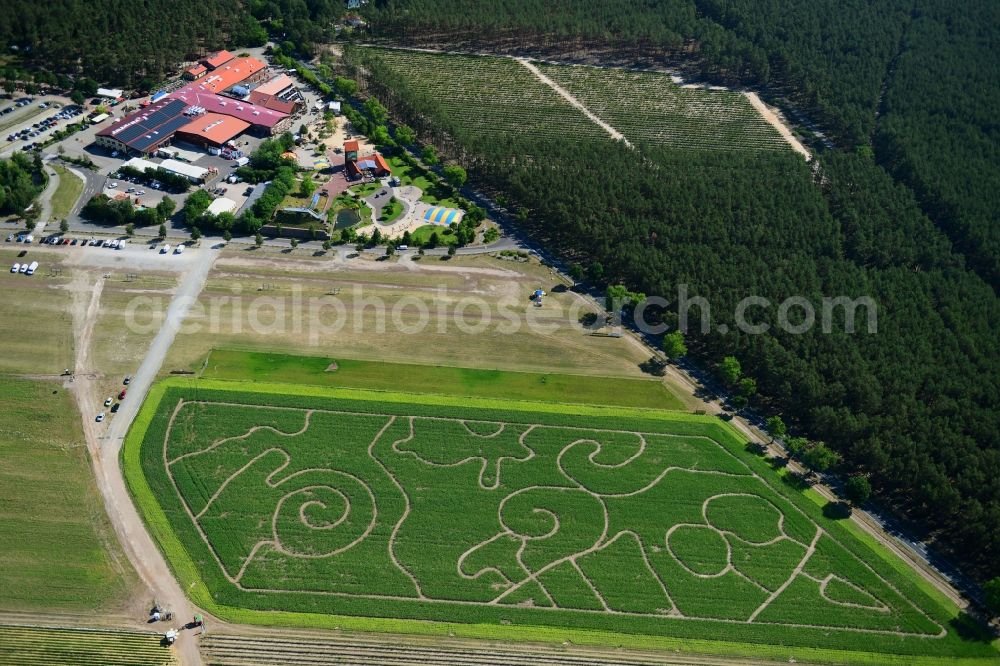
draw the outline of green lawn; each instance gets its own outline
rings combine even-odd
[[[398,201],[394,202],[390,202],[383,207],[379,218],[379,222],[390,223],[399,218],[403,211],[403,204]]]
[[[63,166],[56,164],[52,167],[59,175],[59,184],[52,198],[52,218],[56,223],[69,216],[73,206],[82,193],[84,184],[79,178]]]
[[[412,243],[415,245],[422,245],[428,242],[432,234],[436,232],[439,240],[439,245],[444,246],[457,244],[458,240],[454,234],[445,234],[446,227],[438,225],[428,224],[417,228],[411,234]]]
[[[134,580],[130,569],[122,576],[106,549],[115,549],[114,561],[127,565],[110,528],[94,483],[79,422],[80,416],[70,396],[58,383],[24,380],[0,375],[0,409],[4,424],[0,431],[0,547],[0,606],[10,609],[92,611],[122,602]]]
[[[355,193],[361,197],[366,197],[382,188],[382,184],[376,181],[376,182],[358,184],[350,187],[350,191]]]
[[[427,178],[426,173],[423,169],[409,165],[396,155],[387,160],[394,175],[400,178],[402,185],[412,185],[421,189],[423,193],[419,201],[426,203],[455,208],[461,208],[457,201],[449,197],[455,193],[446,185],[435,185]]]
[[[957,629],[957,610],[925,594],[911,571],[890,566],[888,552],[859,540],[745,449],[745,438],[717,418],[652,410],[382,392],[283,384],[171,378],[154,387],[126,441],[122,462],[134,497],[177,575],[199,605],[228,621],[471,636],[500,640],[541,640],[739,656],[746,659],[875,664],[994,663],[999,655],[988,639]]]
[[[684,405],[659,380],[560,374],[516,372],[341,359],[219,349],[211,352],[203,374],[204,378],[243,381],[261,381],[324,386],[337,386],[380,390],[422,392],[475,397],[507,398],[550,402],[613,405],[650,408],[684,410]],[[336,371],[326,371],[334,361],[337,365]]]
[[[432,185],[423,169],[408,164],[396,155],[387,159],[387,161],[393,174],[398,177],[403,185],[411,185],[417,187],[425,192],[431,189]]]

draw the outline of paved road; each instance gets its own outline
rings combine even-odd
[[[39,196],[36,201],[40,207],[40,213],[35,227],[32,233],[34,234],[36,239],[40,241],[46,225],[50,220],[52,209],[51,202],[55,192],[59,185],[60,179],[57,172],[46,162],[43,167],[48,176],[48,182],[46,188]]]
[[[172,610],[184,621],[193,615],[193,609],[139,515],[126,486],[119,460],[123,440],[159,371],[180,326],[203,288],[210,270],[220,251],[206,247],[199,250],[199,257],[191,269],[183,275],[173,299],[168,308],[164,322],[130,383],[128,396],[112,419],[104,436],[89,442],[97,483],[103,496],[109,517],[130,560],[140,576],[163,606]],[[197,666],[202,663],[196,640],[191,631],[183,631],[176,644],[184,664]],[[90,415],[84,411],[85,420]]]

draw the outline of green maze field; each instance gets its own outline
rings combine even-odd
[[[126,459],[137,456],[129,481],[151,523],[164,515],[172,534],[159,537],[180,572],[189,561],[219,607],[486,624],[612,631],[616,633],[919,655],[995,656],[989,643],[958,639],[952,627],[953,614],[837,524],[822,517],[820,507],[783,482],[770,467],[744,451],[745,441],[717,419],[649,410],[537,404],[328,389],[222,382],[169,380],[155,390],[127,444]],[[157,502],[143,502],[149,489]]]

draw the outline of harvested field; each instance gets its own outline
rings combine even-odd
[[[161,635],[156,633],[94,629],[79,629],[15,626],[0,626],[0,664],[14,666],[166,666],[176,664],[173,651],[160,645]]]

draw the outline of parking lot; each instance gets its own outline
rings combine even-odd
[[[177,157],[198,167],[215,170],[218,174],[203,185],[196,185],[186,193],[166,193],[154,186],[154,181],[145,178],[134,182],[117,177],[119,168],[129,159],[128,155],[118,154],[95,143],[97,133],[136,108],[140,100],[131,100],[110,109],[109,118],[96,125],[88,124],[75,134],[42,150],[45,159],[65,159],[65,165],[85,181],[83,193],[66,218],[71,233],[82,235],[112,235],[125,237],[125,228],[93,224],[81,218],[80,212],[87,201],[95,195],[102,193],[112,198],[126,196],[134,203],[147,207],[154,207],[169,195],[179,212],[188,197],[198,187],[206,189],[214,196],[223,196],[235,202],[237,212],[247,203],[248,184],[226,182],[237,168],[235,160],[211,154],[206,148],[179,142],[171,147],[182,151]],[[51,137],[52,133],[69,124],[85,119],[89,109],[74,106],[69,99],[52,96],[37,96],[28,101],[25,95],[17,95],[12,100],[0,101],[0,155],[7,156],[17,150],[27,150]],[[315,91],[303,85],[300,89],[305,105],[304,112],[295,117],[290,129],[294,134],[301,125],[311,126],[323,115],[315,107],[318,97]],[[247,133],[235,139],[235,147],[245,155],[251,154],[266,138]],[[168,235],[175,238],[179,235],[188,236],[191,230],[180,223],[178,215],[174,215],[173,220],[167,223]],[[135,236],[149,239],[158,234],[158,228],[135,228]],[[89,169],[69,162],[75,159],[88,159],[96,168]],[[163,158],[152,155],[145,159],[159,164]],[[300,149],[301,163],[308,164],[310,160]]]
[[[5,247],[16,250],[23,247],[16,261],[23,263],[20,255],[31,256],[28,258],[41,259],[45,254],[39,255],[38,251],[64,253],[64,264],[100,267],[118,270],[185,270],[197,257],[200,247],[170,242],[158,242],[150,238],[115,238],[108,236],[96,237],[72,231],[34,239],[33,243],[18,243],[17,238],[26,234],[13,234],[13,240],[4,243]],[[12,235],[9,231],[4,241]]]
[[[35,105],[45,113],[37,115],[32,115],[31,119],[39,118],[29,125],[26,120],[21,126],[15,126],[11,132],[6,136],[6,141],[12,143],[18,149],[28,151],[51,137],[51,134],[65,126],[73,123],[86,122],[81,118],[85,112],[82,106],[71,104],[60,108],[56,102],[37,102],[32,98],[28,97],[20,100],[12,107],[7,107],[13,111]],[[0,111],[0,114],[7,115],[6,111]],[[18,146],[18,141],[23,144]]]
[[[25,150],[27,146],[46,140],[53,132],[73,122],[79,122],[83,117],[84,109],[73,104],[67,99],[54,96],[28,97],[22,95],[10,100],[0,101],[0,156],[8,157],[16,150]],[[63,113],[67,107],[73,107],[75,113],[67,116]]]

